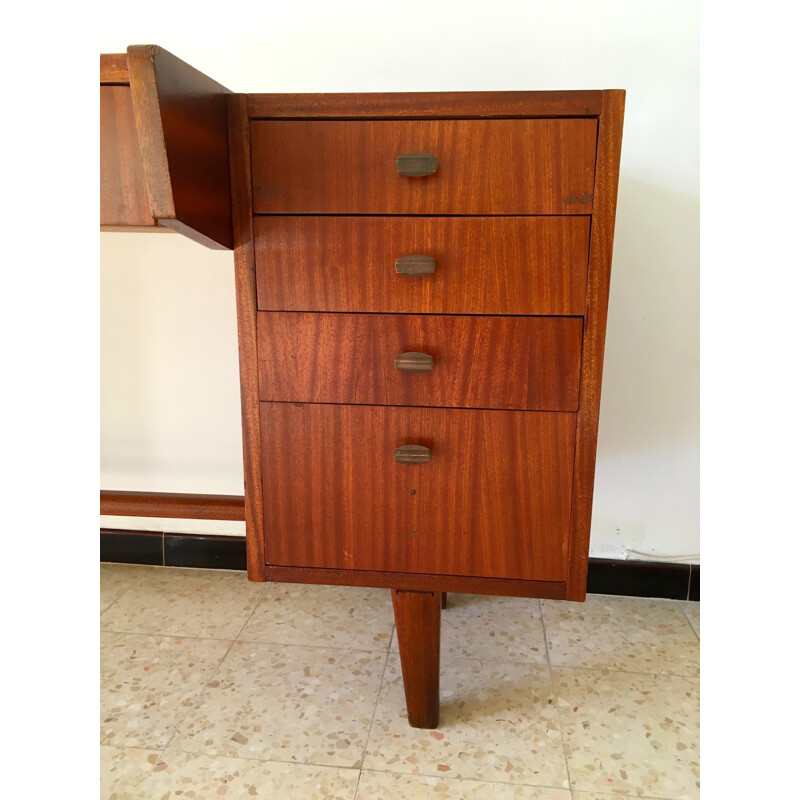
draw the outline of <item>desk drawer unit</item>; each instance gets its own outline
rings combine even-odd
[[[381,95],[250,95],[231,111],[232,140],[246,143],[231,158],[237,225],[237,276],[242,377],[249,576],[253,579],[384,586],[393,591],[410,724],[427,728],[436,724],[438,688],[438,605],[442,591],[464,591],[582,600],[585,596],[597,427],[624,97],[620,91]]]

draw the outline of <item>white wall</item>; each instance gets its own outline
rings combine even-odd
[[[699,84],[698,3],[672,0],[501,2],[308,3],[224,4],[231,18],[202,20],[182,3],[108,7],[101,18],[99,52],[120,52],[133,43],[157,43],[233,90],[243,92],[302,92],[624,88],[628,91],[603,388],[591,553],[596,556],[641,557],[629,551],[695,561],[699,548]],[[171,234],[101,234],[101,366],[102,484],[103,488],[240,493],[242,481],[232,255],[209,251]],[[241,533],[239,524],[103,518],[105,526]]]

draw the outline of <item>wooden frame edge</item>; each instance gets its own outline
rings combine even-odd
[[[265,579],[282,582],[313,583],[333,585],[360,586],[418,591],[488,594],[492,595],[554,599],[564,599],[566,595],[566,583],[562,581],[541,581],[450,575],[427,574],[297,567],[265,565]]]
[[[100,54],[100,85],[129,85],[129,76],[127,58],[126,53],[116,53],[112,54]]]
[[[100,515],[191,519],[203,519],[241,521],[245,521],[245,505],[243,496],[203,494],[147,492],[100,490]]]
[[[602,111],[599,117],[594,202],[588,269],[584,341],[581,364],[580,403],[577,418],[569,547],[567,566],[567,600],[585,601],[588,569],[588,556],[592,509],[601,387],[610,278],[619,176],[619,170],[625,98],[625,90],[605,90],[602,94]]]
[[[260,418],[257,343],[257,306],[254,239],[252,206],[252,182],[250,168],[249,122],[246,95],[234,94],[228,99],[228,126],[235,271],[240,374],[245,492],[245,510],[248,578],[253,581],[267,580],[265,564],[262,471],[260,437]]]

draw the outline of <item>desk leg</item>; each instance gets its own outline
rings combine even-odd
[[[436,728],[439,720],[440,621],[442,601],[441,593],[392,590],[392,596],[409,723],[414,728]]]

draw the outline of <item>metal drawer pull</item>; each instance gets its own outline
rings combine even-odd
[[[428,354],[417,352],[408,352],[399,354],[394,357],[394,364],[395,368],[403,372],[420,372],[431,371],[434,366],[434,361],[432,356]]]
[[[396,462],[406,464],[421,464],[430,462],[431,458],[431,450],[425,446],[419,445],[405,445],[396,448],[394,452],[394,458]]]
[[[409,153],[398,156],[396,162],[397,171],[401,174],[410,177],[421,177],[436,173],[438,166],[437,158],[433,155],[425,153]]]
[[[395,268],[398,274],[410,276],[416,276],[429,275],[435,273],[436,263],[433,257],[422,255],[406,255],[396,259]]]

